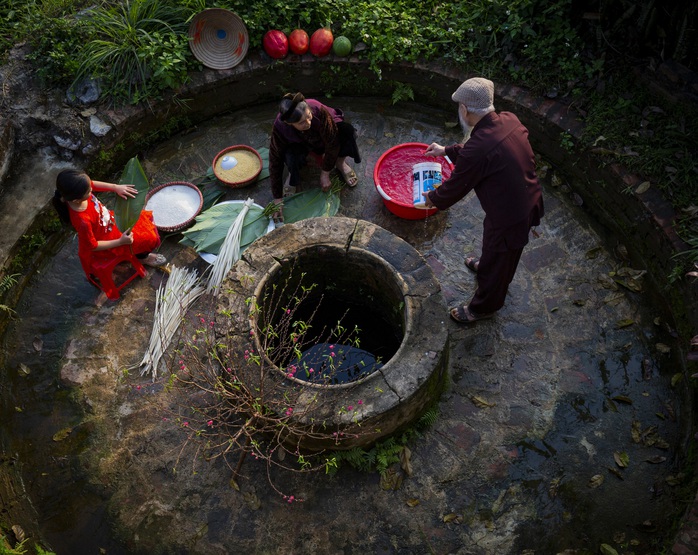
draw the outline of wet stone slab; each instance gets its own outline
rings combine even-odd
[[[460,327],[442,315],[450,335],[449,376],[434,425],[410,442],[412,475],[392,466],[396,481],[344,467],[335,476],[276,473],[274,484],[305,501],[290,505],[271,490],[262,463],[245,462],[240,493],[230,487],[230,470],[220,459],[205,461],[190,444],[183,449],[184,431],[171,415],[189,402],[166,390],[167,374],[153,380],[123,370],[139,361],[148,343],[156,288],[165,276],[157,270],[127,288],[121,301],[95,306],[96,291],[83,280],[73,241],[67,243],[41,274],[18,308],[19,317],[5,339],[9,379],[3,416],[14,432],[11,447],[25,462],[28,494],[36,496],[47,539],[59,554],[106,547],[109,553],[345,553],[461,553],[475,554],[556,553],[570,548],[597,551],[601,542],[639,554],[653,554],[681,510],[675,481],[682,462],[679,402],[671,386],[676,348],[662,321],[663,309],[647,292],[635,292],[603,279],[629,263],[614,256],[614,241],[603,236],[558,189],[546,184],[546,217],[526,250],[504,307],[495,318],[471,328]],[[429,262],[449,306],[470,299],[476,280],[463,263],[464,256],[479,253],[483,212],[472,195],[449,210],[422,221],[399,220],[385,208],[372,183],[373,167],[382,153],[398,143],[459,140],[452,126],[457,115],[405,103],[393,107],[385,99],[332,98],[358,129],[363,161],[357,168],[359,187],[341,192],[340,215],[372,222],[410,243]],[[142,163],[153,183],[203,178],[217,152],[232,144],[266,146],[275,106],[262,105],[204,124],[147,152]],[[205,262],[167,236],[162,250],[175,265],[205,269]],[[244,189],[226,191],[228,200],[251,198],[263,206],[272,199],[267,180]],[[62,429],[83,430],[89,421],[89,432],[55,442],[54,434]],[[58,450],[71,472],[52,471]],[[613,453],[628,453],[628,468],[617,466]],[[56,526],[56,505],[70,506]],[[89,537],[75,533],[87,525],[98,531]],[[605,478],[599,487],[589,487],[594,474]],[[636,427],[646,434],[638,443],[632,439]],[[106,533],[113,526],[121,535],[117,542]],[[317,179],[316,169],[307,168],[307,181]],[[664,354],[656,344],[668,345],[673,351]],[[645,461],[660,456],[666,460],[656,464]],[[20,363],[31,371],[21,376]]]

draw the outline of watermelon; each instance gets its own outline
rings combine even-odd
[[[306,31],[302,29],[296,29],[291,32],[288,38],[289,40],[289,47],[292,53],[299,55],[303,55],[308,51],[309,47],[309,37]]]
[[[350,41],[346,36],[340,36],[334,39],[332,48],[335,55],[342,57],[348,56],[352,51],[352,45]]]
[[[332,48],[333,40],[333,34],[329,28],[320,28],[314,32],[310,39],[309,49],[312,54],[317,57],[322,57],[328,55]]]
[[[286,36],[282,31],[276,30],[270,30],[263,36],[263,47],[265,51],[271,58],[278,59],[284,58],[288,52],[288,40]]]

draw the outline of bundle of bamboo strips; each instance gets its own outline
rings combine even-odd
[[[157,291],[153,325],[149,346],[142,360],[138,366],[141,367],[141,376],[151,372],[154,380],[157,376],[159,363],[189,308],[199,296],[203,294],[205,289],[198,276],[196,271],[170,266],[170,274],[168,280],[161,285]]]
[[[213,292],[214,296],[217,296],[220,290],[220,286],[233,265],[239,260],[240,254],[240,244],[242,229],[246,215],[250,207],[254,202],[253,198],[248,198],[245,202],[239,214],[229,228],[218,255],[211,268],[206,290],[207,294]]]

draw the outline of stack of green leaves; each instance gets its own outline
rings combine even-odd
[[[217,255],[229,229],[243,208],[242,200],[218,204],[202,212],[197,216],[195,224],[183,233],[183,237],[180,243],[192,247],[198,252],[204,252]],[[337,188],[333,187],[329,192],[323,192],[319,189],[315,188],[286,197],[283,201],[283,214],[285,223],[293,223],[304,219],[316,217],[333,217],[341,206]],[[245,217],[241,233],[240,252],[265,233],[271,217],[278,208],[273,202],[264,209],[252,204]]]
[[[324,192],[318,188],[314,188],[291,195],[283,199],[283,218],[285,223],[294,223],[308,218],[319,217],[333,217],[337,212],[340,205],[340,199],[338,193],[339,189],[333,186],[330,191]]]
[[[244,203],[243,201],[218,204],[199,214],[194,225],[184,232],[180,243],[192,247],[198,252],[204,252],[218,255],[229,229],[243,209]],[[255,240],[264,234],[269,224],[269,218],[261,207],[252,205],[245,216],[240,239],[240,248],[241,252]]]

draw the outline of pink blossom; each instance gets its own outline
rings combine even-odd
[[[357,403],[358,405],[362,405],[363,403],[363,401],[362,400],[358,400]]]
[[[209,420],[207,423],[207,426],[212,427],[213,425],[213,420]]]
[[[183,426],[186,427],[190,426],[189,425],[189,424],[186,420],[184,423],[183,421]]]
[[[351,405],[350,404],[347,408],[348,411],[352,411],[354,407]]]
[[[331,357],[335,357],[336,356],[335,352],[331,352],[330,355]]]
[[[294,500],[295,498],[292,494],[288,499],[288,503],[292,503]]]

